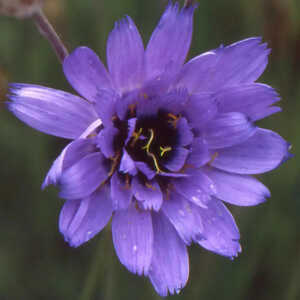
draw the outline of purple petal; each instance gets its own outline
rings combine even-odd
[[[151,180],[155,177],[156,173],[156,172],[149,167],[146,163],[142,162],[138,162],[140,161],[136,162],[135,163],[135,164],[138,170],[144,174],[147,178],[147,179]]]
[[[128,115],[129,112],[130,114],[130,107],[135,108],[140,100],[141,95],[139,90],[136,90],[129,92],[124,95],[123,96],[118,98],[116,104],[116,113],[120,120],[124,120],[127,119]]]
[[[182,147],[178,147],[173,149],[172,149],[170,153],[170,158],[167,159],[163,164],[167,169],[173,172],[176,172],[181,170],[185,163],[188,155],[190,151]]]
[[[142,88],[143,93],[149,97],[147,98],[151,98],[156,96],[157,95],[161,95],[165,94],[170,91],[170,88],[173,87],[173,84],[176,79],[178,75],[178,69],[180,66],[177,62],[173,61],[170,61],[160,72],[158,75],[147,80],[144,84]],[[150,72],[148,69],[148,76],[155,76],[151,73],[151,69]],[[151,66],[148,67],[151,68]]]
[[[211,120],[215,117],[218,111],[217,110],[217,106],[212,94],[206,93],[203,93],[199,94],[195,94],[191,95],[188,103],[185,110],[184,114],[186,117],[191,127],[196,128],[201,128],[204,126]]]
[[[131,205],[128,210],[121,211],[117,211],[114,216],[112,222],[112,233],[114,246],[121,263],[130,271],[139,275],[147,275],[148,273],[152,257],[153,247],[153,234],[152,221],[150,212],[147,212],[136,209],[134,205]]]
[[[125,141],[125,146],[126,146],[132,137],[135,131],[136,121],[137,123],[137,118],[132,118],[128,120],[128,132],[127,137]]]
[[[178,135],[178,145],[181,146],[186,146],[191,144],[193,140],[193,136],[194,137],[190,127],[186,119],[181,117],[178,121],[176,126]]]
[[[203,239],[199,239],[198,243],[206,249],[221,255],[226,256],[232,258],[238,255],[241,250],[240,243],[239,245],[238,241],[240,237],[238,229],[232,216],[225,206],[224,206],[220,200],[214,199],[207,204],[208,207],[206,209],[202,208],[198,208],[202,217],[204,228],[203,234],[205,238]]]
[[[141,83],[143,73],[144,51],[143,43],[137,28],[131,18],[128,16],[115,25],[115,27],[109,36],[107,43],[107,58],[108,68],[116,88],[122,92],[134,89]]]
[[[225,86],[230,86],[247,83],[252,83],[258,79],[265,69],[268,62],[268,56],[270,52],[266,44],[261,44],[261,38],[249,38],[225,47],[222,46],[215,50],[203,54],[189,61],[183,68],[178,84],[178,86],[185,86],[189,91],[194,93],[199,92],[205,92],[216,91]]]
[[[106,126],[112,126],[113,117],[116,113],[116,103],[119,98],[119,96],[112,90],[99,89],[98,94],[97,92],[96,102],[94,103],[96,112],[102,121],[105,127]]]
[[[195,205],[187,200],[179,194],[171,190],[170,194],[170,198],[165,201],[162,207],[162,210],[177,231],[179,235],[184,242],[189,245],[195,238],[200,236],[203,231],[203,227],[201,217]]]
[[[184,109],[187,103],[190,96],[189,96],[186,89],[173,89],[167,93],[160,93],[155,95],[151,97],[146,93],[144,95],[137,104],[137,116],[140,117],[148,116],[152,116],[157,114],[159,110],[170,112],[174,114],[180,114]]]
[[[154,180],[143,182],[136,177],[134,177],[132,181],[132,190],[134,195],[137,200],[141,202],[141,205],[144,209],[149,210],[154,209],[152,210],[159,211],[163,201],[163,197],[159,184]]]
[[[60,180],[61,189],[60,193],[60,197],[67,199],[78,199],[87,197],[94,192],[107,177],[109,171],[104,163],[105,159],[101,153],[93,153],[88,155],[62,173]]]
[[[117,173],[119,172],[116,172],[112,175],[111,180],[111,197],[113,205],[114,210],[120,210],[127,209],[130,204],[132,197],[132,190],[128,183],[127,185],[125,181],[122,177],[123,176]]]
[[[104,66],[95,52],[87,47],[78,47],[64,60],[63,64],[63,68],[65,75],[69,82],[77,92],[85,98],[93,102],[96,102],[98,90],[101,89],[111,89],[111,81],[109,75],[106,70]]]
[[[194,169],[189,172],[190,177],[186,178],[180,178],[173,182],[173,185],[176,191],[184,197],[195,204],[202,207],[206,207],[206,203],[211,199],[210,195],[216,195],[216,187],[213,181],[201,170],[197,169]]]
[[[206,77],[208,75],[211,81],[212,74],[215,72],[215,68],[217,64],[218,57],[214,51],[210,51],[202,54],[192,59],[184,65],[178,77],[177,87],[183,87],[187,88],[190,93],[193,94],[198,92],[213,91],[207,87],[209,87],[209,82]]]
[[[124,148],[119,168],[120,172],[125,173],[123,174],[127,173],[134,176],[135,175],[137,174],[137,170],[135,164],[135,163],[131,157],[130,156]]]
[[[203,137],[204,141],[210,149],[215,149],[229,147],[243,142],[250,138],[255,132],[257,128],[253,125],[245,115],[237,112],[233,112],[231,113],[227,113],[219,114],[217,118],[208,123],[206,127],[203,131]]]
[[[269,171],[277,167],[289,157],[288,148],[289,150],[289,144],[280,136],[276,133],[269,130],[258,128],[255,134],[243,143],[229,148],[219,150],[216,158],[212,161],[211,165],[217,168],[230,172],[242,174],[257,174]]]
[[[117,128],[110,126],[108,126],[101,130],[97,138],[97,144],[103,154],[106,158],[110,158],[114,157],[115,153],[115,146],[114,142],[116,137],[119,133],[119,131]]]
[[[177,293],[186,285],[189,274],[189,260],[186,247],[174,228],[163,214],[153,213],[152,221],[153,221],[154,242],[153,249],[153,256],[149,272],[149,277],[157,293],[161,296],[167,296],[168,292],[171,294]]]
[[[105,227],[109,220],[112,214],[112,207],[110,198],[108,192],[103,188],[94,193],[88,198],[81,200],[67,200],[62,208],[59,219],[59,228],[65,239],[72,247],[77,247],[91,239]]]
[[[205,172],[211,179],[214,183],[216,187],[216,197],[222,200],[231,204],[242,206],[251,206],[259,204],[265,201],[267,197],[270,197],[270,191],[259,181],[257,179],[250,176],[233,174],[217,170],[217,169],[208,167]]]
[[[97,119],[97,116],[92,106],[86,101],[81,98],[65,92],[36,85],[22,84],[13,84],[10,90],[11,95],[9,97],[12,102],[8,102],[8,109],[18,118],[28,125],[42,132],[60,137],[71,139],[78,138],[87,127]]]
[[[194,6],[192,6],[179,10],[178,3],[174,4],[176,5],[169,4],[152,35],[148,44],[146,51],[146,65],[148,78],[152,78],[162,73],[170,62],[175,63],[178,69],[183,63],[190,47],[193,27],[193,18]]]
[[[46,188],[48,185],[52,184],[56,185],[59,181],[61,175],[63,171],[70,167],[87,155],[95,151],[95,147],[91,139],[79,139],[74,141],[67,145],[61,153],[56,159],[49,170],[45,179],[42,185],[42,189]]]
[[[224,113],[229,112],[239,112],[243,113],[249,117],[253,121],[261,119],[269,115],[278,111],[278,107],[269,107],[274,103],[280,100],[279,96],[274,89],[264,84],[255,83],[253,84],[241,85],[233,87],[226,87],[219,91],[216,96],[217,100],[218,106],[219,111]]]
[[[211,159],[211,154],[206,144],[204,143],[202,138],[195,138],[191,146],[190,154],[189,155],[187,159],[186,163],[194,167],[200,167],[204,165],[210,161]]]

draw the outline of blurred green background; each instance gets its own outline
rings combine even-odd
[[[131,274],[119,263],[113,249],[109,229],[78,249],[69,248],[59,233],[57,223],[62,200],[58,198],[56,188],[50,188],[42,193],[40,186],[48,169],[65,144],[63,140],[41,134],[24,125],[5,110],[4,103],[8,82],[22,82],[40,84],[72,92],[63,75],[60,64],[48,44],[39,34],[30,20],[22,21],[7,17],[0,17],[0,93],[1,99],[0,124],[0,237],[0,300],[71,299],[87,300],[140,299],[159,299],[148,280]],[[252,36],[262,36],[272,49],[269,66],[260,81],[271,85],[278,90],[283,99],[281,105],[283,112],[260,122],[258,125],[275,130],[293,144],[292,151],[296,156],[278,169],[261,177],[270,189],[273,195],[268,202],[257,207],[245,208],[230,207],[240,228],[243,251],[239,257],[233,261],[208,252],[197,246],[190,247],[190,279],[182,293],[172,299],[239,300],[289,300],[300,299],[300,202],[299,198],[300,186],[299,158],[300,136],[300,0],[201,0],[195,15],[194,34],[190,57],[223,44],[227,44]],[[115,22],[127,13],[135,20],[145,41],[147,41],[167,2],[160,0],[46,0],[45,12],[70,50],[80,45],[86,45],[94,49],[105,62],[105,45],[107,37]]]

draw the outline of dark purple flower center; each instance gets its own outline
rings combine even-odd
[[[124,142],[128,134],[128,120],[121,121],[117,117],[114,121],[114,126],[119,129],[120,134],[115,139],[114,144],[116,153],[120,153],[120,152],[124,146],[129,155],[131,156],[134,161],[140,161],[144,162],[152,169],[157,172],[163,171],[167,171],[162,165],[170,159],[171,160],[178,142],[177,120],[181,117],[176,115],[161,110],[154,116],[149,116],[143,117],[137,120],[134,131],[126,146]],[[131,117],[135,117],[135,110],[128,114]]]

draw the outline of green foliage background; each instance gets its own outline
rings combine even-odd
[[[119,263],[114,252],[109,229],[107,229],[87,244],[77,249],[70,248],[58,232],[57,222],[62,201],[53,187],[43,192],[39,188],[49,167],[66,142],[34,131],[15,119],[4,107],[5,95],[8,82],[25,82],[45,85],[73,92],[63,75],[60,64],[47,43],[39,34],[30,20],[22,21],[0,16],[0,93],[1,97],[0,132],[0,299],[18,300],[49,299],[109,300],[120,299],[159,299],[147,279],[132,275]],[[242,254],[233,261],[208,252],[195,245],[190,248],[190,278],[187,286],[182,293],[172,299],[239,300],[300,300],[300,202],[299,198],[300,166],[299,156],[300,140],[300,2],[296,0],[201,0],[195,15],[194,35],[190,57],[223,44],[227,44],[251,36],[263,36],[273,50],[268,68],[260,80],[274,86],[281,95],[283,112],[260,122],[260,126],[275,130],[293,144],[292,151],[296,156],[278,169],[261,177],[265,184],[271,189],[272,195],[268,202],[257,207],[245,208],[231,207],[241,231]],[[128,14],[135,20],[145,41],[147,41],[167,2],[160,0],[46,0],[46,13],[71,50],[80,45],[86,45],[98,52],[104,62],[106,39],[116,20]]]

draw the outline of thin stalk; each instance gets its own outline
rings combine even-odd
[[[38,10],[33,16],[33,19],[39,31],[48,41],[52,47],[61,63],[63,62],[66,56],[68,56],[68,51],[67,49],[58,35],[53,27],[50,23],[47,18],[44,14],[42,10]]]
[[[81,295],[79,299],[82,300],[91,300],[96,286],[97,284],[99,272],[101,269],[101,265],[103,262],[104,251],[103,250],[104,243],[107,242],[103,239],[99,239],[98,246],[95,253],[93,258],[92,259],[89,272],[84,285]]]

